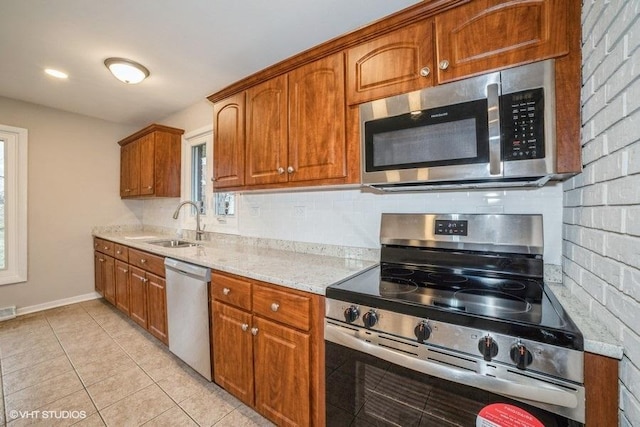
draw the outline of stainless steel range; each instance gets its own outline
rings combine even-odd
[[[526,425],[563,426],[584,424],[583,341],[581,333],[543,282],[543,224],[541,215],[383,214],[381,224],[381,261],[378,267],[327,289],[325,331],[327,355],[327,425],[348,425],[356,421],[395,425],[486,425],[497,426]],[[532,424],[507,424],[508,419],[528,419]]]

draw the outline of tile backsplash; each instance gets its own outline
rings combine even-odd
[[[366,248],[378,248],[380,217],[383,212],[413,213],[531,213],[544,215],[545,263],[561,265],[562,221],[562,187],[558,184],[549,184],[543,188],[533,189],[523,189],[387,194],[370,193],[356,188],[345,189],[281,192],[254,192],[239,194],[237,198],[237,224],[220,224],[216,218],[209,217],[202,218],[207,231],[236,234],[250,237]],[[144,200],[143,217],[144,225],[174,228],[194,229],[195,221],[185,208],[178,220],[173,220],[172,215],[178,203],[179,199]]]

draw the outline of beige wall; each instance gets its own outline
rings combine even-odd
[[[94,225],[123,224],[135,224],[140,222],[142,206],[140,201],[123,202],[119,197],[119,148],[116,142],[137,129],[62,111],[0,97],[0,123],[11,126],[26,128],[28,133],[28,281],[24,283],[0,286],[0,308],[15,305],[19,312],[34,306],[93,293],[93,265],[91,231]]]

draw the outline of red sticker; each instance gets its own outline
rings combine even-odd
[[[485,406],[479,413],[476,420],[476,427],[544,427],[543,423],[526,411],[518,407],[512,405],[500,403]]]

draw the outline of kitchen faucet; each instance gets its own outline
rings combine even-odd
[[[198,241],[202,240],[202,237],[204,233],[204,225],[201,229],[200,216],[200,207],[195,202],[191,201],[184,201],[178,205],[173,215],[173,219],[178,219],[179,213],[181,208],[186,205],[192,205],[196,210],[196,240]]]

